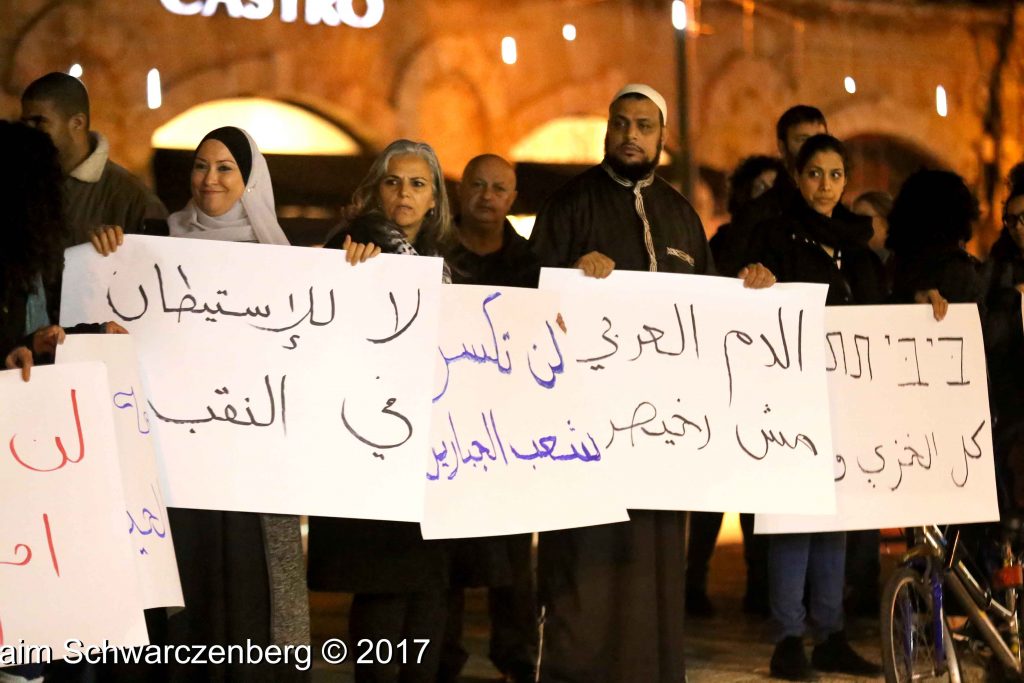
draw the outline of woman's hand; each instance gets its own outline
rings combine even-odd
[[[56,346],[64,342],[66,335],[65,330],[56,324],[41,328],[32,334],[32,353],[36,356],[51,356],[55,354]]]
[[[28,382],[30,379],[30,374],[33,363],[33,356],[31,350],[24,346],[18,346],[5,357],[5,369],[12,369],[21,368],[21,373],[23,381]]]
[[[936,321],[942,321],[948,312],[949,303],[936,288],[915,292],[914,299],[916,303],[927,303],[931,304],[934,316]]]
[[[744,287],[749,288],[757,289],[770,287],[776,283],[776,278],[772,272],[766,267],[759,263],[753,263],[743,268],[738,274],[738,278],[742,279]]]
[[[124,238],[124,234],[123,230],[120,226],[104,225],[90,233],[90,240],[97,252],[104,256],[107,256],[115,252],[119,246],[123,244]]]
[[[350,235],[346,235],[342,246],[346,255],[346,260],[350,265],[354,265],[364,262],[369,259],[378,256],[381,252],[380,248],[372,243],[363,244],[353,242]]]

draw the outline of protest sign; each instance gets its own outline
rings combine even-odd
[[[71,335],[57,348],[56,361],[60,364],[95,361],[105,364],[111,395],[107,404],[113,415],[126,509],[126,527],[133,544],[136,567],[141,583],[144,606],[148,608],[184,605],[173,542],[163,495],[147,402],[139,375],[136,349],[131,335],[106,335]]]
[[[20,371],[0,371],[0,443],[4,444],[0,461],[0,625],[0,646],[24,644],[50,648],[55,659],[63,656],[65,642],[74,638],[84,643],[132,646],[148,643],[141,592],[125,518],[126,503],[121,486],[116,439],[105,369],[99,362],[33,368],[31,382],[22,382]]]
[[[754,528],[759,533],[850,530],[998,520],[985,355],[978,310],[975,305],[952,305],[942,322],[935,322],[930,306],[899,306],[829,307],[826,314],[826,357],[832,418],[837,507],[836,515],[794,516],[757,515]]]
[[[602,449],[585,425],[575,425],[571,418],[585,413],[586,398],[581,373],[569,360],[574,356],[565,332],[559,326],[559,297],[546,291],[465,285],[442,288],[442,323],[435,357],[437,370],[431,455],[427,468],[426,513],[421,527],[426,538],[480,536],[551,530],[628,520],[602,457]]]
[[[586,278],[577,271],[543,269],[540,288],[560,293],[564,318],[578,355],[564,361],[585,370],[586,411],[573,422],[586,426],[612,464],[615,479],[628,508],[679,510],[833,512],[835,507],[822,330],[826,288],[820,285],[788,284],[761,290],[746,290],[737,279],[657,273],[615,272],[605,279]]]
[[[164,457],[167,506],[419,521],[424,508],[423,455],[429,452],[429,432],[441,259],[384,255],[353,268],[345,263],[342,251],[139,236],[128,236],[116,253],[103,259],[87,244],[67,250],[61,312],[62,325],[113,320],[127,327],[137,342],[153,427]]]

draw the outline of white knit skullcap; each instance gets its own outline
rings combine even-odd
[[[626,85],[617,92],[612,101],[613,103],[625,95],[636,94],[643,96],[651,100],[658,108],[662,114],[663,122],[667,124],[668,120],[666,100],[661,94],[651,87],[645,84],[632,83]]]

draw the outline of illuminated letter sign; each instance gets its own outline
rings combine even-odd
[[[365,0],[365,11],[361,16],[355,9],[353,0],[305,0],[305,7],[302,13],[307,24],[314,25],[324,24],[330,26],[346,25],[357,28],[371,28],[381,21],[384,11],[384,0]],[[268,19],[274,12],[274,0],[160,0],[163,7],[172,13],[183,16],[213,16],[223,5],[229,17],[256,20]],[[281,0],[279,12],[282,21],[292,23],[299,19],[299,0]]]

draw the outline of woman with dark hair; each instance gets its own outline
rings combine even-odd
[[[840,202],[847,180],[848,155],[843,143],[829,135],[815,135],[804,143],[795,161],[795,181],[803,200],[781,218],[759,227],[760,242],[755,255],[782,282],[812,282],[828,284],[827,305],[880,304],[886,297],[881,260],[866,246],[871,233],[870,220],[850,213]],[[880,675],[881,668],[857,655],[846,639],[843,622],[845,534],[841,532],[772,535],[769,542],[769,596],[772,615],[780,628],[770,667],[772,676],[793,680],[804,680],[811,676],[811,665],[817,670],[867,676]],[[814,628],[815,647],[809,664],[802,644],[808,616]],[[805,582],[810,588],[809,616],[804,609]]]
[[[5,354],[5,368],[22,368],[23,379],[28,380],[31,367],[53,352],[53,345],[64,336],[59,326],[48,327],[56,300],[64,242],[64,226],[61,214],[61,173],[56,150],[47,134],[23,125],[0,120],[0,149],[4,150],[7,161],[0,172],[0,200],[4,209],[4,247],[0,251],[0,353]],[[11,667],[0,667],[0,681],[42,680],[43,664],[27,664]],[[30,333],[40,328],[50,331],[34,335]]]
[[[778,158],[766,156],[751,156],[743,160],[737,167],[729,179],[728,211],[734,222],[749,204],[773,187],[777,179],[786,175],[785,166]],[[714,257],[716,269],[721,275],[734,276],[748,263],[749,230],[742,230],[733,223],[727,223],[721,226],[709,242]]]
[[[424,541],[417,523],[311,517],[310,521],[308,584],[312,590],[354,592],[350,613],[349,636],[353,648],[358,641],[406,643],[407,662],[397,654],[386,663],[354,665],[356,682],[433,683],[438,673],[449,586],[449,558],[445,541]],[[353,195],[354,220],[326,242],[326,248],[346,248],[348,262],[354,264],[383,251],[387,253],[441,255],[452,233],[451,218],[441,167],[430,145],[400,139],[390,144],[379,156]],[[427,643],[423,652],[415,641]]]
[[[0,149],[4,150],[6,162],[0,171],[0,203],[4,208],[4,246],[0,251],[0,354],[4,354],[6,369],[21,368],[23,380],[29,381],[32,365],[51,362],[57,345],[64,340],[65,330],[49,323],[58,318],[61,271],[63,267],[63,249],[68,246],[69,236],[62,213],[61,183],[62,173],[56,148],[46,133],[24,125],[0,120]],[[0,681],[42,680],[43,664],[27,664],[11,667],[0,667]],[[67,333],[123,333],[124,329],[115,323],[81,324],[69,329]]]
[[[47,134],[22,124],[0,121],[0,145],[8,161],[0,172],[0,200],[4,206],[5,244],[0,254],[0,353],[5,354],[5,368],[21,367],[26,380],[33,364],[52,359],[56,344],[63,339],[64,330],[49,323],[57,317],[60,276],[67,235],[62,217],[61,188],[62,177],[56,149]]]
[[[892,210],[893,204],[893,198],[889,193],[882,191],[867,191],[858,196],[850,207],[855,214],[871,218],[872,222],[873,233],[868,245],[880,258],[884,262],[888,259],[889,253],[885,246],[889,230],[888,217]]]
[[[989,373],[994,445],[1001,506],[1004,510],[1024,508],[1024,388],[1024,325],[1022,321],[1022,294],[1024,290],[1024,175],[1011,174],[1011,181],[1018,180],[1011,187],[1002,213],[1003,231],[992,248],[989,258],[990,272],[986,298],[986,309],[984,332]]]
[[[947,302],[984,304],[985,282],[978,262],[963,249],[972,234],[972,223],[978,216],[977,202],[961,176],[948,171],[922,170],[910,176],[899,191],[889,216],[889,235],[885,244],[893,253],[894,278],[892,300],[897,303],[918,303],[935,302],[939,296]]]

